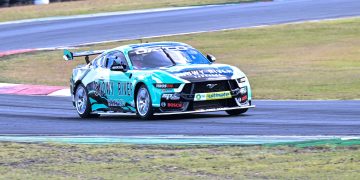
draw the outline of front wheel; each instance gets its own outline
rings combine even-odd
[[[98,114],[91,114],[91,106],[88,95],[87,91],[82,83],[77,88],[74,96],[75,104],[76,109],[78,113],[81,118],[95,118],[101,116]]]
[[[145,85],[142,85],[137,92],[136,99],[136,108],[138,117],[139,117],[142,119],[152,119],[153,117],[154,111],[153,113],[152,102],[151,97],[147,88]]]
[[[236,109],[232,110],[226,110],[226,113],[232,116],[239,115],[244,113],[247,112],[248,109]]]

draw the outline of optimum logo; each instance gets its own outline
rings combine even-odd
[[[214,88],[214,87],[218,85],[216,84],[207,84],[206,86],[210,89]]]

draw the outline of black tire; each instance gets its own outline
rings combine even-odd
[[[84,85],[83,84],[79,84],[76,89],[75,91],[74,98],[75,107],[77,111],[79,116],[82,118],[96,118],[100,116],[99,114],[92,114],[91,105],[88,94],[88,92]],[[82,102],[79,101],[80,97]],[[85,103],[85,107],[83,104],[80,103]],[[82,95],[79,94],[82,93]]]
[[[226,110],[226,113],[231,116],[234,116],[242,114],[246,112],[247,112],[248,109],[235,109],[233,110]]]
[[[136,107],[136,113],[139,118],[145,120],[153,119],[154,117],[154,111],[152,105],[152,100],[149,92],[147,87],[145,85],[141,85],[137,92],[136,93],[135,103]],[[142,98],[141,99],[143,98],[138,96],[141,95],[138,93],[145,93],[143,92],[147,92],[148,96],[148,99],[144,105],[147,104],[148,108],[145,110],[143,106],[138,104],[139,102],[138,98]],[[143,109],[140,109],[141,108]],[[144,112],[141,112],[142,111]]]

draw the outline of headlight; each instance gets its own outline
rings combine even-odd
[[[240,89],[240,94],[243,95],[247,93],[247,89],[248,88],[244,87]]]
[[[181,84],[180,83],[172,84],[159,83],[155,83],[154,86],[157,88],[163,89],[174,88],[178,88]]]
[[[247,81],[247,78],[245,77],[240,78],[236,79],[238,83],[243,83]]]

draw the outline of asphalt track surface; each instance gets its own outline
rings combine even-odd
[[[231,28],[237,28],[246,27],[312,20],[353,16],[360,16],[360,0],[276,0],[272,2],[249,3],[231,5],[209,6],[187,9],[158,12],[152,12],[99,17],[92,17],[62,20],[57,20],[38,22],[32,22],[0,25],[0,52],[11,50],[68,46],[101,41],[142,38],[143,37],[203,31],[210,31]]]
[[[70,97],[29,96],[9,95],[0,95],[0,134],[45,135],[102,135],[106,136],[153,135],[256,135],[267,136],[271,135],[290,136],[312,136],[323,135],[346,136],[344,135],[356,136],[360,136],[360,101],[254,101],[257,107],[248,111],[245,115],[235,116],[229,116],[222,112],[217,112],[211,113],[168,116],[159,116],[159,120],[139,120],[134,116],[103,116],[99,118],[85,120],[79,118],[71,104]]]

